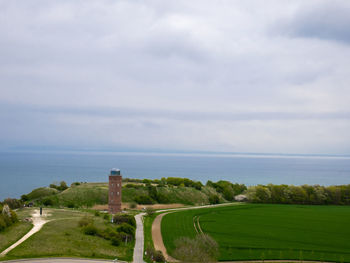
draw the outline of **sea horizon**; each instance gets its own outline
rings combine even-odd
[[[0,177],[3,183],[0,187],[0,200],[8,197],[17,198],[38,187],[44,187],[54,182],[65,181],[70,184],[76,181],[81,182],[107,182],[109,170],[113,168],[120,168],[125,178],[152,179],[167,177],[184,177],[200,181],[204,184],[209,180],[213,181],[226,180],[235,183],[242,183],[247,185],[270,184],[289,184],[298,185],[309,184],[329,185],[350,184],[350,156],[342,155],[318,155],[255,153],[237,153],[171,152],[137,152],[127,151],[123,152],[109,151],[58,151],[19,150],[15,151],[0,151]]]

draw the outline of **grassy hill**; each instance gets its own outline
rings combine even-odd
[[[164,203],[168,204],[173,203],[177,203],[189,205],[204,204],[209,204],[209,197],[215,195],[221,203],[227,201],[212,187],[204,186],[199,190],[193,187],[166,185],[135,183],[123,183],[122,194],[122,201],[128,203],[139,203],[143,204],[158,203]],[[57,207],[67,207],[71,208],[86,207],[91,207],[95,205],[103,205],[108,203],[108,183],[82,183],[80,184],[72,184],[70,187],[63,191],[59,191],[56,189],[45,187],[34,189],[31,193],[27,194],[29,200],[26,202],[33,202],[38,205],[43,205]]]

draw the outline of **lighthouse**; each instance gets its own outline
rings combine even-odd
[[[114,214],[122,211],[121,207],[122,193],[122,177],[119,169],[113,168],[110,173],[109,178],[109,190],[108,197],[109,213]]]

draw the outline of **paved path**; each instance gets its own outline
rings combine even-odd
[[[34,225],[32,229],[25,235],[19,240],[9,247],[2,252],[1,251],[0,257],[3,256],[4,256],[10,251],[22,243],[26,240],[31,236],[40,230],[45,223],[49,222],[49,221],[44,219],[45,215],[40,216],[39,210],[35,210],[33,214],[32,215],[33,225]]]
[[[140,213],[135,216],[136,223],[136,227],[135,244],[133,256],[133,262],[138,263],[143,263],[144,245],[144,235],[142,217],[146,214],[144,213]]]

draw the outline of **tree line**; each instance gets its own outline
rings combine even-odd
[[[262,185],[252,186],[247,189],[246,193],[247,197],[250,202],[259,203],[267,203],[290,204],[303,204],[324,205],[328,204],[335,205],[350,205],[350,185],[337,185],[331,186],[309,185],[296,186],[292,185],[277,185],[270,184],[266,185]]]

